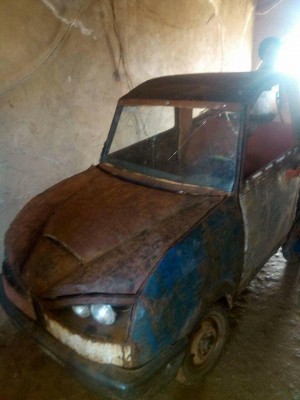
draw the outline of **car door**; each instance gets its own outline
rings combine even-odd
[[[290,105],[295,105],[297,93],[292,95],[287,86],[283,85],[276,85],[268,91],[262,93],[249,111],[243,160],[243,175],[239,197],[243,217],[245,238],[244,251],[244,265],[240,284],[240,288],[244,288],[260,268],[284,241],[291,227],[295,214],[298,195],[300,178],[288,179],[286,174],[289,169],[294,169],[299,165],[298,154],[297,121],[293,120]]]

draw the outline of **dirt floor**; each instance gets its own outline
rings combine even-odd
[[[185,385],[175,381],[171,383],[156,396],[153,400],[274,400],[300,400],[300,271],[299,264],[287,264],[279,252],[266,265],[238,300],[231,314],[231,333],[228,345],[217,367],[204,381],[191,385]],[[76,381],[59,365],[46,355],[30,340],[17,331],[0,308],[0,400],[101,400],[101,396],[97,396],[83,387]]]

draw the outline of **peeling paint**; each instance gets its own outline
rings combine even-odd
[[[102,364],[113,364],[113,365],[130,367],[132,363],[132,346],[123,346],[113,343],[95,341],[90,339],[87,339],[80,335],[72,332],[67,329],[54,320],[44,315],[47,323],[47,330],[56,338],[82,356],[92,361]]]

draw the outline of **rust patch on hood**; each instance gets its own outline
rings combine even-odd
[[[86,264],[126,242],[130,242],[133,237],[143,231],[154,230],[156,225],[170,217],[178,218],[182,210],[196,204],[205,204],[206,211],[214,201],[210,198],[202,199],[151,188],[126,181],[103,172],[99,170],[99,176],[91,181],[87,186],[57,208],[44,228],[43,235],[52,238],[61,243]],[[219,197],[216,202],[220,202]]]
[[[94,167],[84,172],[84,178],[80,175],[76,176],[79,182],[76,186],[76,177],[72,184],[65,182],[69,189],[62,184],[59,191],[51,189],[39,196],[41,209],[38,220],[39,228],[34,225],[35,241],[23,271],[23,277],[31,291],[38,296],[51,298],[63,295],[90,293],[135,294],[166,250],[178,240],[206,214],[223,200],[225,195],[216,197],[184,195],[147,187],[120,179]],[[21,214],[13,225],[7,237],[11,238],[14,231],[24,228]],[[28,215],[34,214],[34,210],[27,206],[27,212],[23,216],[28,231]],[[33,234],[28,232],[27,238],[32,238]]]
[[[98,176],[98,169],[95,167],[90,167],[89,169],[62,181],[35,197],[25,205],[15,218],[7,232],[5,238],[5,247],[7,251],[8,261],[9,265],[14,269],[16,273],[20,272],[26,260],[42,233],[44,225],[48,220],[54,209],[60,204],[67,200],[80,190],[84,188],[88,185],[89,181]]]

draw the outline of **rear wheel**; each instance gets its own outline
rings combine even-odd
[[[211,371],[218,361],[224,348],[228,335],[229,327],[227,314],[222,306],[217,305],[217,306],[212,307],[202,320],[197,330],[191,338],[189,348],[183,362],[182,371],[185,377],[189,379],[194,376],[201,378]]]

